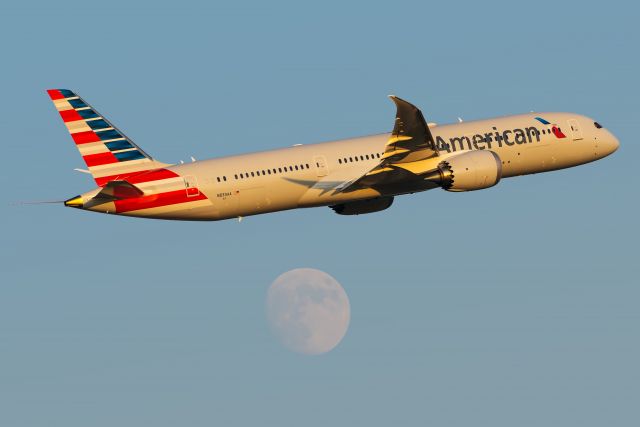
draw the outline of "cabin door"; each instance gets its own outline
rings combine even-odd
[[[187,197],[194,197],[199,195],[200,194],[197,183],[197,179],[193,176],[185,176],[184,179],[185,186],[186,192]]]
[[[320,177],[326,176],[328,173],[328,169],[326,161],[326,158],[323,156],[315,156],[313,160],[317,169],[317,176]]]
[[[570,131],[571,131],[573,140],[579,140],[583,139],[583,137],[581,129],[577,120],[573,119],[569,120],[568,119],[568,123]]]

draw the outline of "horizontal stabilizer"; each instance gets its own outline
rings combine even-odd
[[[124,180],[115,180],[107,183],[95,197],[97,199],[101,199],[104,201],[110,201],[117,200],[140,197],[145,193],[134,185]]]

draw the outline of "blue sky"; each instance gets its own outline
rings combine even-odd
[[[638,234],[638,54],[637,6],[616,0],[592,6],[581,2],[435,2],[334,2],[71,2],[1,3],[0,38],[4,100],[0,112],[4,149],[0,305],[0,426],[336,425],[565,426],[638,425],[640,327],[637,249]],[[442,123],[537,110],[573,111],[594,117],[618,136],[622,146],[612,157],[574,169],[506,180],[488,190],[460,195],[436,190],[396,200],[391,209],[371,216],[341,217],[326,209],[294,211],[217,223],[166,222],[105,216],[54,206],[14,206],[14,200],[65,199],[92,188],[89,178],[72,170],[82,162],[44,90],[61,86],[78,92],[147,151],[166,163],[388,131],[392,128],[394,108],[386,96],[392,92],[420,106],[428,120]],[[324,270],[343,284],[351,303],[351,326],[340,346],[324,356],[310,357],[287,352],[270,333],[263,314],[267,287],[282,272],[303,266]]]

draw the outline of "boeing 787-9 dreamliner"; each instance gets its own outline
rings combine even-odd
[[[478,190],[494,186],[503,178],[562,169],[598,160],[614,152],[619,144],[615,136],[596,121],[578,114],[553,112],[531,113],[443,125],[427,123],[419,109],[398,97],[390,96],[396,107],[395,123],[391,133],[313,144],[297,144],[291,147],[180,164],[165,164],[154,159],[75,93],[65,89],[53,89],[48,93],[60,115],[97,185],[94,189],[64,202],[66,206],[103,213],[150,218],[181,220],[222,220],[297,208],[329,206],[338,214],[355,215],[381,211],[391,206],[395,196],[439,188],[454,192]]]

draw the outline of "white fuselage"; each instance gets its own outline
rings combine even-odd
[[[213,159],[167,167],[179,176],[178,185],[183,182],[204,197],[196,203],[184,203],[167,207],[154,207],[123,212],[124,215],[170,219],[197,220],[218,220],[304,207],[327,206],[359,200],[423,191],[429,187],[398,185],[381,189],[364,188],[349,192],[334,191],[339,184],[357,179],[378,165],[390,134],[376,135],[330,142],[295,146],[287,148]],[[445,159],[473,150],[491,150],[498,155],[502,164],[502,178],[549,171],[580,165],[605,157],[617,149],[618,141],[609,131],[596,125],[593,119],[576,114],[547,112],[517,115],[484,120],[434,126],[430,127],[439,155],[420,167],[434,169]],[[110,203],[88,209],[103,212],[118,213]],[[153,192],[153,185],[144,190]]]

